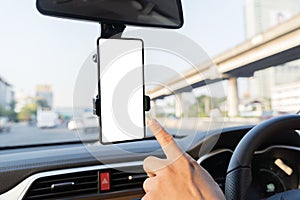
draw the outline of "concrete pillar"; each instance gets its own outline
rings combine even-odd
[[[204,110],[205,114],[209,115],[210,114],[211,106],[211,98],[207,97],[205,97],[204,102]]]
[[[227,97],[228,107],[228,116],[230,117],[234,117],[239,115],[239,103],[238,90],[237,79],[236,77],[232,77],[229,79],[228,88],[228,93]]]
[[[182,94],[180,93],[176,94],[175,95],[175,116],[179,118],[182,117],[183,113],[183,101]]]

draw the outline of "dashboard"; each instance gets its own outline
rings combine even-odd
[[[61,144],[5,149],[0,149],[0,200],[67,199],[113,199],[117,200],[130,199],[140,199],[144,193],[142,186],[143,182],[147,177],[142,168],[142,162],[147,156],[151,155],[163,158],[163,154],[158,143],[152,138],[144,141],[102,146],[96,142],[85,144],[79,143]],[[253,190],[259,199],[264,199],[278,192],[299,188],[300,160],[300,145],[299,134],[294,131],[288,131],[265,143],[255,154],[252,161],[253,173]],[[206,169],[224,191],[226,172],[232,153],[240,140],[253,126],[243,126],[198,133],[192,137],[176,138],[177,143],[182,147],[187,147],[186,151]]]
[[[253,182],[251,191],[253,191],[258,199],[265,199],[275,194],[294,189],[300,189],[300,156],[300,148],[293,146],[278,145],[274,145],[262,150],[255,152],[252,163],[253,169]],[[204,156],[199,158],[197,162],[203,167],[211,174],[224,193],[225,189],[225,184],[227,167],[230,161],[233,152],[231,149],[227,149],[218,149]]]

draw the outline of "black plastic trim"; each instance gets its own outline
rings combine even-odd
[[[165,28],[170,29],[178,29],[182,27],[184,23],[183,13],[181,0],[177,0],[178,9],[179,13],[180,24],[178,26],[158,25],[152,24],[154,25],[145,25],[141,23],[132,23],[128,21],[122,20],[117,20],[119,21],[114,20],[110,20],[103,18],[85,17],[84,17],[77,15],[73,15],[63,14],[58,12],[54,12],[43,10],[39,4],[39,1],[37,0],[36,3],[36,7],[39,12],[44,15],[49,16],[62,18],[69,19],[86,21],[90,21],[99,23],[110,24],[114,24],[127,25],[143,27]]]

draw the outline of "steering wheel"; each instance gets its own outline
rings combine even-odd
[[[281,131],[292,130],[300,130],[300,115],[287,115],[268,120],[256,126],[252,129],[244,136],[235,149],[231,158],[227,172],[225,188],[225,195],[227,200],[245,200],[249,199],[250,188],[252,181],[252,168],[251,164],[254,153],[264,142],[269,140],[277,136]],[[278,194],[271,197],[269,197],[273,200],[278,199],[284,199],[287,194],[289,199],[295,199],[300,197],[300,190],[298,189]]]

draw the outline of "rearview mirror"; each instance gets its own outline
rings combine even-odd
[[[40,13],[51,16],[75,19],[87,20],[92,21],[109,24],[119,24],[152,27],[171,28],[175,29],[180,28],[183,24],[183,18],[181,2],[180,0],[37,0],[37,8]]]

